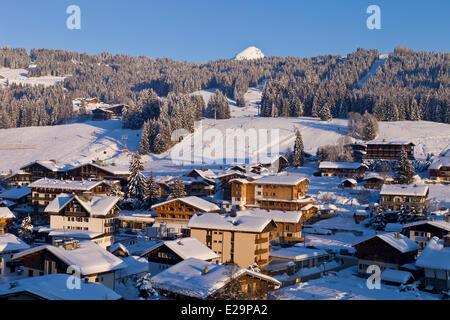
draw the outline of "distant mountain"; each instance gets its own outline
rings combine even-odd
[[[252,60],[256,59],[263,58],[265,57],[261,50],[253,46],[251,46],[235,56],[234,60]]]

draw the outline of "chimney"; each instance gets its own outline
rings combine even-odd
[[[55,247],[59,247],[63,244],[63,240],[59,239],[55,239],[53,242],[53,244]]]
[[[394,238],[396,239],[400,239],[400,233],[399,232],[395,232],[394,234]]]
[[[203,271],[203,275],[205,275],[209,273],[209,269],[208,266],[206,266]]]
[[[445,214],[444,219],[444,221],[450,223],[450,213],[446,213],[448,214]]]
[[[64,242],[64,249],[68,251],[74,250],[75,249],[74,246],[74,241],[68,241]]]
[[[446,235],[445,237],[444,235],[444,246],[445,248],[449,248],[450,246],[450,235]]]

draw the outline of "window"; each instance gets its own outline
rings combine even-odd
[[[33,277],[33,270],[28,270],[28,277]]]

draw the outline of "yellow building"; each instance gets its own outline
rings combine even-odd
[[[243,268],[247,268],[252,264],[256,262],[261,269],[266,269],[270,261],[269,257],[271,236],[271,232],[278,227],[271,218],[237,214],[233,215],[222,215],[215,213],[206,213],[204,214],[196,214],[189,221],[188,226],[191,231],[191,236],[197,239],[220,256],[219,263],[225,263],[232,262]]]

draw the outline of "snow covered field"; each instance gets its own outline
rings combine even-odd
[[[18,69],[0,68],[0,85],[5,86],[7,79],[11,83],[27,85],[43,85],[47,87],[52,86],[59,83],[63,81],[67,77],[56,77],[52,76],[34,77],[28,78],[27,76],[30,69]],[[30,66],[31,69],[34,66]]]

